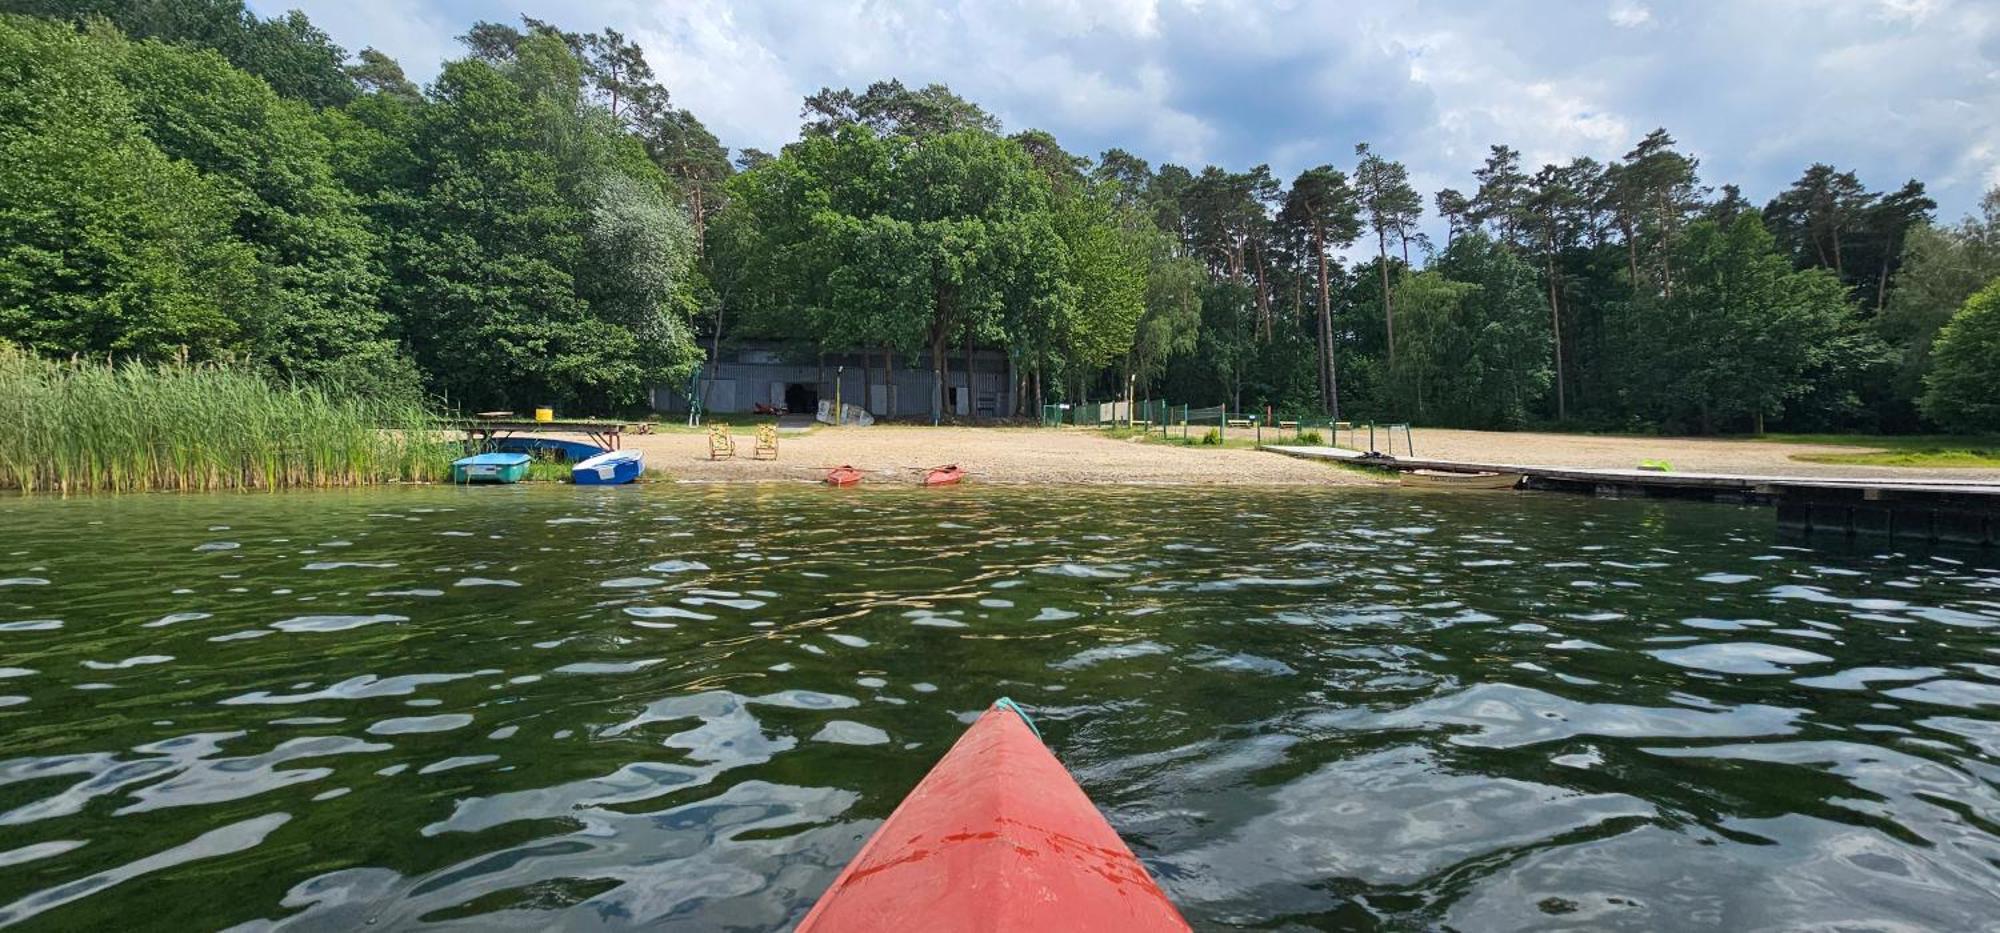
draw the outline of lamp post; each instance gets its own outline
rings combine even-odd
[[[836,393],[833,425],[839,426],[843,423],[842,398],[842,389],[844,369],[844,365],[836,365]]]

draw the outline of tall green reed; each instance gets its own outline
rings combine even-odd
[[[0,489],[63,493],[106,491],[263,489],[445,479],[450,457],[438,417],[420,406],[338,397],[319,386],[276,384],[255,373],[232,366],[48,361],[0,344]]]

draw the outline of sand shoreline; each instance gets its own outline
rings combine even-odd
[[[1108,436],[1096,430],[1071,428],[877,425],[865,428],[818,427],[808,432],[780,434],[778,460],[754,460],[750,426],[733,427],[739,451],[735,459],[710,460],[704,433],[677,432],[626,436],[626,446],[646,452],[650,478],[695,483],[815,482],[831,467],[849,464],[865,472],[867,485],[916,485],[923,468],[955,462],[971,472],[968,483],[1018,486],[1243,487],[1363,487],[1392,483],[1393,479],[1364,469],[1340,467],[1247,448],[1189,447]],[[2000,470],[1896,467],[1813,463],[1792,459],[1793,454],[1867,451],[1873,449],[1751,439],[1667,438],[1418,429],[1414,438],[1417,457],[1589,468],[1630,468],[1647,459],[1666,459],[1679,471],[1729,474],[2000,481]]]
[[[733,459],[709,460],[706,435],[686,433],[627,435],[626,446],[645,450],[649,471],[686,482],[817,482],[832,466],[851,465],[865,473],[864,485],[916,485],[924,468],[955,463],[971,472],[967,482],[990,485],[1217,486],[1369,486],[1385,481],[1362,471],[1294,459],[1251,449],[1194,448],[1110,438],[1094,430],[1023,427],[923,427],[880,425],[864,428],[819,427],[809,433],[781,433],[777,461],[751,459],[752,445],[750,428],[733,428],[739,453]]]

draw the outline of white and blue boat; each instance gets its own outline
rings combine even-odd
[[[575,464],[571,469],[572,481],[577,485],[620,485],[634,482],[643,471],[643,452],[635,449],[611,451],[596,455]]]

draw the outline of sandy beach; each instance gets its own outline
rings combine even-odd
[[[821,428],[781,434],[778,460],[752,460],[751,428],[737,427],[738,457],[728,460],[709,460],[706,435],[682,432],[627,436],[626,445],[646,451],[649,470],[684,481],[814,481],[831,467],[850,463],[868,474],[867,483],[915,483],[918,468],[955,462],[973,473],[973,482],[997,484],[1135,485],[1367,485],[1386,481],[1369,473],[1243,448],[1184,447],[1108,437],[1094,430],[1017,427],[943,427],[881,425],[864,428]],[[1811,463],[1794,459],[1793,454],[1859,452],[1872,449],[1762,440],[1632,437],[1420,429],[1413,436],[1418,457],[1545,466],[1631,467],[1646,459],[1667,459],[1678,471],[1763,475],[1934,478],[2000,481],[2000,470],[1892,467]]]
[[[733,460],[709,460],[706,435],[686,433],[627,435],[626,446],[646,450],[648,468],[682,481],[819,481],[830,467],[849,464],[867,473],[864,483],[916,483],[919,468],[956,463],[972,473],[970,481],[985,484],[1121,485],[1364,485],[1383,482],[1367,473],[1251,449],[1186,447],[1106,437],[1094,430],[997,427],[943,427],[880,425],[863,428],[819,427],[808,433],[781,433],[778,460],[754,461],[750,428],[734,429],[739,453]]]

